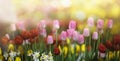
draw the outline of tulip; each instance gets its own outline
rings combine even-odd
[[[113,20],[109,20],[107,24],[107,26],[110,30],[111,29],[113,24]]]
[[[58,20],[54,20],[53,23],[53,29],[59,29],[60,27],[60,25]]]
[[[53,38],[50,34],[47,38],[47,43],[49,44],[53,44]]]
[[[17,28],[20,30],[25,30],[24,22],[22,21],[20,21],[16,23]]]
[[[39,29],[44,29],[46,26],[45,20],[41,20],[37,26]]]
[[[78,40],[78,35],[80,34],[76,31],[74,31],[72,37],[72,38],[74,41]]]
[[[98,19],[97,23],[97,27],[98,29],[102,29],[104,25],[104,21],[102,19]]]
[[[68,38],[72,38],[72,37],[74,30],[75,29],[67,29],[67,34]]]
[[[96,32],[94,32],[92,36],[93,39],[96,40],[98,39],[98,33]]]
[[[59,55],[60,53],[60,51],[58,47],[55,47],[57,48],[53,48],[55,49],[53,50],[55,55]]]
[[[44,37],[48,36],[47,35],[46,29],[42,29],[40,33],[40,35],[42,35]]]
[[[86,44],[82,44],[81,47],[81,51],[84,52],[85,52],[85,48],[86,50],[85,45]]]
[[[101,42],[98,47],[98,48],[101,53],[105,53],[106,49],[106,48]]]
[[[66,57],[68,52],[68,47],[66,46],[64,46],[63,49],[64,56]]]
[[[61,40],[64,40],[65,41],[67,37],[67,32],[66,31],[62,31],[60,35]]]
[[[83,34],[86,38],[87,37],[90,35],[90,32],[88,28],[84,28]]]
[[[72,20],[69,22],[69,29],[76,29],[76,22]]]
[[[103,58],[107,55],[104,53],[99,52],[100,57]]]
[[[11,24],[11,29],[12,31],[16,31],[16,25],[15,24]]]
[[[83,44],[84,42],[84,36],[83,35],[79,35],[78,38],[78,42],[79,44]]]
[[[21,61],[21,58],[20,57],[16,57],[15,61]]]
[[[87,21],[88,25],[88,26],[93,27],[94,25],[94,18],[93,17],[89,17]]]

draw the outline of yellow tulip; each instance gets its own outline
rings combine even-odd
[[[63,49],[64,56],[66,57],[66,56],[68,52],[68,47],[66,46],[64,46]]]
[[[70,44],[70,39],[68,37],[66,41],[67,41],[67,44]]]
[[[15,61],[21,61],[21,58],[20,57],[16,57]]]
[[[81,49],[82,52],[86,52],[85,51],[86,47],[85,49],[85,44],[82,44]]]
[[[80,47],[77,43],[76,48],[76,54],[77,56],[80,52]]]
[[[3,61],[3,57],[4,56],[0,55],[0,61]]]
[[[71,47],[70,50],[71,48],[71,53],[74,54],[74,47],[72,45]]]
[[[9,44],[8,49],[8,51],[13,50],[14,50],[14,45],[13,44]]]
[[[109,54],[109,59],[113,58],[114,57],[114,53],[110,51]]]
[[[61,54],[62,52],[62,50],[60,44],[58,47],[60,51]]]
[[[0,47],[0,55],[2,55],[2,49]]]

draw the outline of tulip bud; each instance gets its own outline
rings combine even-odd
[[[76,31],[74,31],[72,37],[73,40],[76,41],[78,40],[78,35],[80,34]]]
[[[48,36],[47,35],[46,29],[41,29],[40,34],[41,35],[44,37]]]
[[[16,31],[16,25],[15,24],[11,24],[11,29],[12,31]]]
[[[84,42],[84,36],[83,35],[79,35],[78,38],[78,42],[79,44],[83,44]]]
[[[46,26],[45,20],[41,20],[39,24],[36,26],[40,29],[44,29]]]
[[[62,31],[60,35],[61,40],[64,40],[65,41],[67,37],[67,32],[66,31]]]
[[[69,22],[69,29],[76,29],[76,22],[72,20],[72,21]]]
[[[47,38],[47,43],[49,44],[53,44],[53,37],[49,35]]]
[[[58,20],[54,20],[53,23],[53,29],[59,29],[60,27],[60,25]]]
[[[90,35],[90,32],[88,28],[84,28],[83,34],[86,38],[87,37]]]
[[[107,27],[111,29],[113,24],[113,20],[109,20],[107,24]]]
[[[72,37],[74,30],[75,29],[67,29],[67,34],[68,38],[72,38]]]
[[[102,19],[98,19],[97,23],[97,27],[98,29],[102,29],[104,25],[104,21]]]
[[[87,22],[88,24],[88,26],[93,27],[94,25],[94,18],[93,17],[89,17]]]
[[[98,33],[96,32],[94,32],[92,36],[93,39],[96,40],[98,39]]]

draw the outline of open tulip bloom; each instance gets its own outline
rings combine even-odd
[[[7,46],[8,46],[7,49],[6,48],[4,52],[0,47],[0,61],[22,61],[84,61],[82,60],[87,61],[120,61],[120,35],[115,35],[111,34],[111,30],[113,25],[113,20],[108,20],[108,21],[105,28],[104,25],[104,20],[102,19],[98,19],[95,23],[94,18],[90,17],[89,17],[86,25],[89,26],[79,30],[77,24],[79,24],[79,22],[73,20],[69,21],[68,25],[63,27],[59,25],[62,23],[58,21],[60,20],[54,20],[49,26],[45,20],[41,20],[36,27],[32,29],[32,28],[28,30],[27,27],[25,30],[25,26],[24,23],[21,22],[16,24],[11,24],[11,30],[12,32],[7,34],[2,38],[2,42],[9,42]],[[92,31],[92,27],[95,27],[96,30]],[[55,32],[52,31],[55,30]],[[81,23],[80,25],[82,25]],[[1,58],[2,57],[4,58]]]

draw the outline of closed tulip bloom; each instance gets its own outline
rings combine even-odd
[[[81,49],[82,52],[85,52],[86,48],[86,45],[84,44],[82,44]]]
[[[69,29],[76,29],[76,22],[72,20],[69,22]]]
[[[67,34],[68,38],[72,38],[72,37],[74,30],[75,29],[67,29]]]
[[[40,32],[40,36],[41,35],[44,37],[48,36],[47,35],[46,29],[42,29]]]
[[[23,21],[20,21],[16,23],[17,28],[20,30],[25,30],[25,26]]]
[[[66,31],[62,31],[60,35],[61,40],[66,40],[67,36],[67,32]]]
[[[11,29],[12,31],[16,31],[16,25],[15,24],[11,24]]]
[[[83,34],[86,38],[87,37],[90,35],[90,32],[88,28],[84,28]]]
[[[60,27],[60,25],[58,20],[54,20],[53,23],[53,29],[59,29]]]
[[[107,27],[111,29],[113,24],[113,20],[109,20],[107,24]]]
[[[76,31],[74,31],[72,37],[72,38],[74,41],[78,40],[78,35],[80,34]]]
[[[39,30],[40,29],[44,29],[46,27],[46,23],[45,20],[41,20],[38,25]]]
[[[98,29],[102,29],[104,25],[104,21],[102,19],[98,19],[97,23],[97,27]]]
[[[103,53],[99,52],[99,56],[102,58],[103,58],[107,55],[104,53]]]
[[[47,38],[47,43],[49,44],[53,44],[53,38],[50,34]]]
[[[96,32],[94,32],[92,36],[93,39],[96,40],[98,39],[98,33]]]
[[[78,38],[78,42],[79,44],[83,44],[84,42],[84,36],[83,35],[79,35]]]
[[[94,18],[93,17],[89,17],[87,21],[88,25],[88,26],[93,27],[94,25]]]

